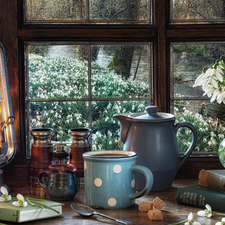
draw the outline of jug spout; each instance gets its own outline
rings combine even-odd
[[[130,126],[132,122],[132,121],[127,119],[127,116],[130,114],[128,113],[120,113],[113,116],[117,119],[118,119],[121,125],[120,128],[120,137],[122,142],[125,143],[127,138],[127,136]]]

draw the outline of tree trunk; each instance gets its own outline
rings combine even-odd
[[[130,72],[133,55],[134,50],[134,46],[128,45],[126,46],[117,46],[116,48],[112,59],[108,66],[110,70],[114,70],[117,74],[121,75],[123,78],[128,79],[130,76]]]
[[[117,74],[121,75],[123,78],[128,79],[131,75],[130,73],[132,61],[134,50],[134,46],[132,45],[127,45],[125,46],[117,46],[116,48],[112,59],[108,66],[110,70],[114,70]],[[127,18],[129,18],[129,20],[136,20],[138,17],[139,0],[127,0],[126,3],[125,8],[129,9],[128,10],[127,13]]]

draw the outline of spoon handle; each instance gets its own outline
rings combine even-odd
[[[95,214],[106,218],[113,220],[117,222],[125,225],[130,224],[134,224],[128,221],[120,220],[106,215],[98,212],[93,213]]]

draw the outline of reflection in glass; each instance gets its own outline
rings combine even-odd
[[[135,21],[144,20],[148,20],[149,16],[149,1],[147,0],[103,0],[105,1],[99,0],[94,0],[90,1],[90,16],[91,20],[126,20]]]
[[[173,22],[187,23],[214,22],[212,23],[219,22],[224,22],[225,17],[225,13],[224,9],[225,3],[223,0],[217,0],[215,3],[215,0],[171,0],[172,10],[172,14],[171,18]]]
[[[149,96],[149,56],[148,45],[100,45],[98,46],[92,46],[92,53],[96,49],[98,49],[98,54],[96,58],[92,60],[92,65],[91,70],[92,74],[92,78],[91,82],[92,86],[92,96],[95,97],[101,98],[105,97],[110,98],[144,98]]]
[[[63,20],[67,21],[72,20],[82,20],[86,19],[86,13],[85,15],[86,5],[86,0],[59,0],[61,1],[55,0],[25,0],[25,21],[48,21]]]
[[[127,23],[136,22],[144,22],[151,23],[151,0],[87,0],[89,1],[83,0],[50,0],[24,0],[25,12],[25,23],[117,23],[121,21],[127,21]]]

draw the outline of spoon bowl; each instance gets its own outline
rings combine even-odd
[[[95,213],[96,211],[90,207],[87,206],[82,204],[76,203],[72,203],[74,204],[71,204],[72,209],[78,213],[78,214],[86,217],[90,217],[94,215],[95,215]]]

